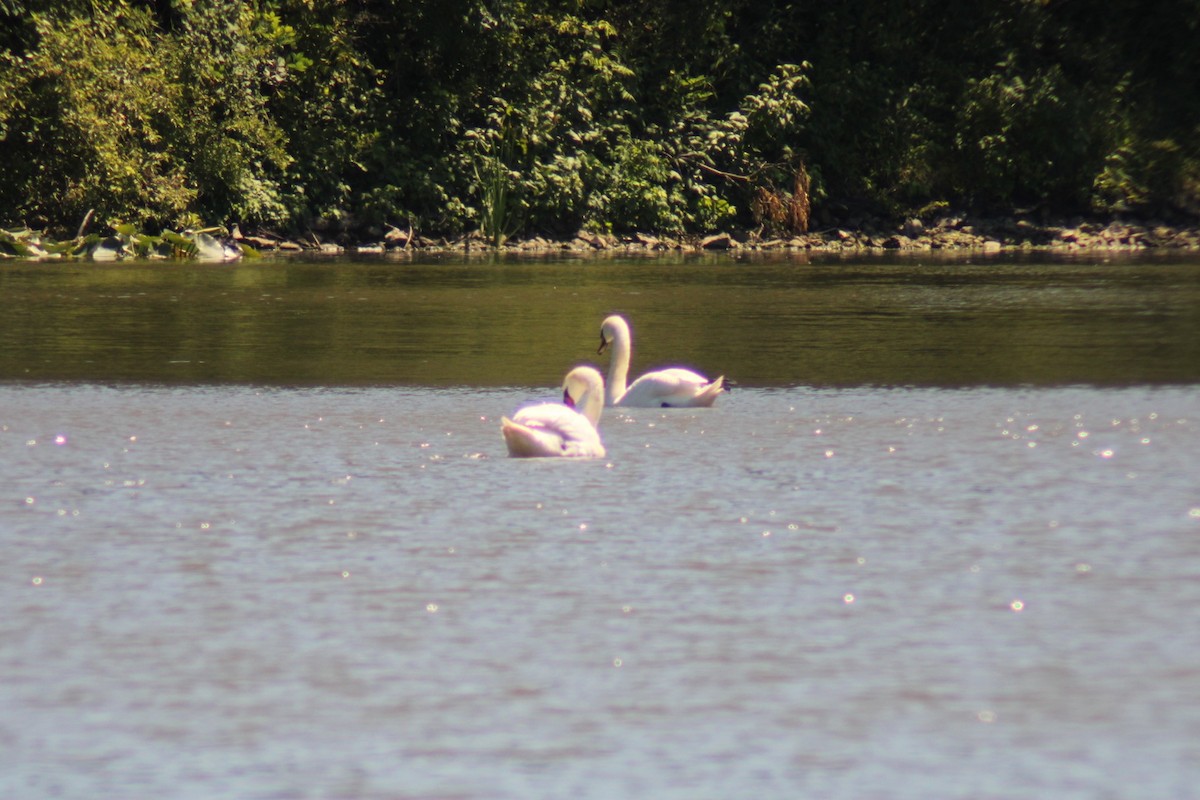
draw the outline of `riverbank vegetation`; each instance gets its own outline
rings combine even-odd
[[[403,241],[549,239],[649,234],[679,238],[737,229],[766,241],[871,239],[871,225],[935,228],[965,216],[1033,220],[1138,218],[1151,231],[1195,224],[1200,206],[1200,0],[1092,3],[1042,0],[872,0],[840,4],[776,0],[121,0],[0,0],[0,224],[70,237],[85,217],[150,230],[183,230],[215,225],[315,242],[376,240],[403,232]]]

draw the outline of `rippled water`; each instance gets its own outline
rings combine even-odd
[[[554,381],[407,383],[353,386],[80,380],[0,383],[0,796],[81,798],[800,798],[1186,798],[1200,779],[1200,391],[1192,380],[1076,383],[824,386],[785,374],[773,383],[746,381],[709,411],[608,410],[601,424],[609,457],[580,463],[505,458],[498,418],[534,397],[553,395]],[[934,295],[893,309],[898,316],[933,314],[950,298]],[[569,361],[593,346],[590,323],[584,343],[555,342]],[[1066,338],[1084,364],[1102,363],[1087,340]],[[749,301],[732,291],[718,322]],[[1163,318],[1187,319],[1186,306],[1165,304]],[[987,297],[959,311],[987,317]],[[643,284],[646,306],[670,296]],[[665,313],[642,325],[674,330]],[[509,365],[533,359],[519,347]]]

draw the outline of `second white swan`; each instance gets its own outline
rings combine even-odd
[[[595,368],[582,366],[572,369],[563,381],[563,403],[544,403],[523,408],[517,411],[512,418],[502,417],[502,434],[511,457],[556,457],[603,458],[606,453],[597,429],[604,404],[603,378]]]
[[[625,319],[617,314],[603,320],[601,331],[601,342],[598,353],[602,353],[611,345],[612,349],[608,378],[605,388],[605,403],[610,406],[639,407],[711,407],[724,388],[724,375],[711,381],[693,371],[681,368],[670,368],[645,374],[626,387],[632,348],[630,329]]]

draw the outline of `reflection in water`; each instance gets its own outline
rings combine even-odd
[[[595,363],[599,322],[610,312],[623,312],[635,326],[635,371],[677,362],[707,374],[725,374],[744,386],[837,385],[935,385],[1187,382],[1200,378],[1200,264],[1163,261],[1092,263],[823,261],[760,262],[709,258],[693,260],[519,262],[260,261],[235,266],[167,265],[16,264],[0,267],[0,379],[68,379],[323,385],[553,386],[573,363]]]

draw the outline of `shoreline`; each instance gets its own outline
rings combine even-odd
[[[314,233],[303,239],[262,231],[243,236],[235,230],[234,238],[265,254],[417,254],[440,253],[475,254],[597,254],[757,252],[844,254],[895,253],[929,253],[964,254],[1039,251],[1059,252],[1147,252],[1157,250],[1200,250],[1200,228],[1154,221],[1098,220],[1076,219],[1039,224],[1022,217],[987,218],[947,217],[928,225],[915,218],[896,226],[872,221],[784,237],[766,236],[757,231],[738,230],[707,235],[603,234],[581,231],[568,238],[511,238],[498,248],[479,232],[456,237],[429,237],[392,226],[362,237],[343,234],[325,239]]]
[[[352,232],[309,232],[301,236],[282,234],[263,228],[243,234],[239,225],[178,234],[165,231],[159,236],[125,232],[119,235],[51,242],[32,231],[7,231],[9,246],[0,238],[0,262],[72,260],[111,261],[141,256],[155,259],[190,258],[211,261],[240,261],[244,256],[357,255],[404,257],[445,254],[463,256],[516,255],[536,257],[621,256],[683,254],[864,255],[878,254],[963,256],[1034,252],[1061,254],[1187,252],[1200,251],[1200,227],[1147,220],[1073,218],[1054,222],[1035,222],[1024,216],[986,217],[945,216],[928,225],[915,217],[897,225],[874,219],[853,219],[849,223],[791,236],[769,236],[758,230],[740,229],[707,235],[607,234],[580,231],[568,238],[511,238],[498,247],[478,231],[455,237],[432,237],[393,226]],[[173,242],[194,242],[190,256],[161,252],[162,241],[170,237]],[[25,249],[14,249],[10,243],[20,235]]]

